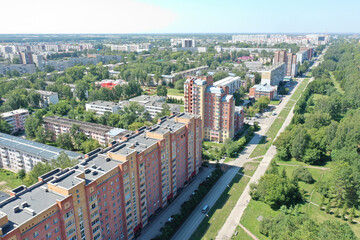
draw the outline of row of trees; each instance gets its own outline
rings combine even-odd
[[[325,61],[318,67],[313,70],[314,81],[309,85],[296,105],[294,111],[294,117],[291,124],[277,139],[274,143],[278,149],[276,159],[284,161],[294,159],[310,164],[323,164],[327,161],[334,161],[332,174],[329,181],[318,183],[318,190],[330,204],[340,208],[345,205],[358,207],[360,203],[360,166],[359,143],[360,135],[360,98],[357,90],[360,86],[360,73],[358,69],[360,62],[360,48],[358,44],[346,41],[331,45],[324,57]]]

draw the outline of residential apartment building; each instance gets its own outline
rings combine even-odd
[[[300,51],[307,51],[307,58],[308,60],[312,60],[313,54],[314,56],[314,48],[312,47],[302,47],[301,46]]]
[[[196,47],[196,43],[195,39],[183,39],[181,40],[182,48],[192,48]]]
[[[79,126],[81,132],[83,132],[90,138],[97,140],[99,144],[104,146],[108,144],[109,142],[120,139],[124,136],[132,132],[127,130],[98,124],[79,121],[66,118],[59,117],[53,116],[48,116],[43,119],[44,125],[47,130],[55,133],[55,140],[59,134],[69,133],[72,126],[75,125]]]
[[[34,64],[33,57],[32,58],[32,54],[33,53],[26,51],[18,53],[20,54],[20,60],[21,64]]]
[[[111,102],[105,101],[95,101],[93,102],[85,103],[86,111],[95,111],[97,115],[103,115],[105,112],[116,113],[121,109],[121,105],[118,103]]]
[[[173,113],[180,113],[180,105],[174,104],[170,104],[166,103],[166,98],[161,96],[153,95],[141,95],[136,97],[129,99],[129,101],[123,101],[119,103],[123,106],[121,107],[126,106],[130,104],[130,102],[135,102],[142,106],[144,106],[145,110],[148,111],[151,117],[152,118],[156,117],[157,114],[162,112],[165,104],[170,108],[169,110]]]
[[[25,130],[25,120],[28,115],[29,115],[29,111],[25,109],[19,109],[8,112],[2,113],[1,114],[1,118],[5,120],[12,128],[12,133],[17,132],[23,130]]]
[[[232,95],[229,94],[229,86],[214,86],[212,76],[208,76],[206,77],[188,77],[184,85],[184,99],[185,97],[184,108],[185,112],[200,115],[202,119],[203,138],[207,140],[222,142],[227,138],[233,138],[238,131],[242,128],[244,115],[235,108],[235,101]],[[235,118],[239,118],[239,121],[235,121]]]
[[[281,81],[283,81],[284,78],[286,73],[286,67],[285,63],[280,63],[276,65],[274,65],[261,71],[261,84],[263,85],[267,84],[273,86],[278,86]]]
[[[292,77],[296,76],[297,72],[297,55],[290,52],[288,52],[285,50],[281,50],[279,51],[275,51],[274,54],[274,59],[273,61],[274,65],[278,65],[282,63],[285,63],[286,68],[285,71],[285,75],[288,76],[292,76]]]
[[[149,224],[149,220],[156,211],[167,206],[169,201],[177,196],[186,183],[198,173],[201,165],[201,152],[202,142],[200,117],[186,114],[182,114],[163,119],[154,127],[140,129],[137,133],[118,143],[114,142],[109,148],[94,150],[86,155],[84,161],[73,167],[64,170],[56,169],[39,177],[39,182],[30,187],[22,186],[12,190],[11,197],[0,203],[0,233],[3,240],[24,239],[57,239],[80,240],[91,239],[98,240],[102,239],[119,240],[135,239],[134,235],[144,227]]]
[[[5,75],[9,72],[17,71],[18,72],[22,75],[26,73],[31,73],[29,74],[36,73],[36,66],[33,64],[2,64],[1,62],[0,67],[0,73],[1,75]]]
[[[123,80],[120,79],[116,80],[109,79],[105,79],[98,82],[95,82],[95,85],[98,86],[106,88],[111,89],[118,85],[122,85],[127,84],[127,82]]]
[[[25,170],[25,172],[30,172],[37,163],[42,162],[50,161],[57,158],[63,150],[71,159],[79,159],[83,156],[77,153],[61,149],[40,143],[28,140],[23,138],[10,135],[2,133],[0,133],[0,167],[16,172],[20,170]]]
[[[242,85],[240,77],[236,76],[234,77],[230,76],[215,82],[214,83],[213,85],[216,87],[220,86],[223,87],[228,87],[229,89],[228,95],[229,94],[233,94],[238,90],[239,90]]]
[[[265,96],[269,98],[271,102],[271,100],[277,97],[277,86],[272,86],[268,84],[258,84],[260,85],[255,85],[249,89],[249,98],[259,99],[260,97]]]
[[[307,60],[311,60],[312,58],[314,49],[312,48],[300,48],[300,51],[296,53],[298,63],[301,64],[305,61]]]
[[[187,70],[174,73],[170,74],[175,77],[178,76],[182,77],[180,78],[185,78],[189,76],[195,76],[201,74],[201,71],[204,71],[208,69],[210,67],[206,66],[199,66],[201,67],[192,68],[194,69],[189,69]]]
[[[58,93],[56,92],[47,91],[41,90],[31,89],[27,89],[28,91],[32,90],[39,94],[41,98],[39,105],[43,108],[47,108],[50,104],[57,104],[59,101]]]

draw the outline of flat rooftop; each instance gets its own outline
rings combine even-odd
[[[111,107],[122,106],[118,103],[117,103],[106,101],[96,101],[92,102],[86,103],[86,105],[94,105],[104,107]]]
[[[14,197],[11,197],[5,200],[0,203],[0,211],[7,214],[9,221],[9,225],[3,228],[3,234],[5,234],[13,229],[17,226],[27,221],[32,218],[44,210],[55,204],[57,200],[61,201],[66,197],[50,191],[46,191],[44,190],[48,184],[44,183],[34,188],[26,190],[22,195],[21,193]],[[34,209],[35,215],[29,213],[20,205],[25,202],[28,204],[27,208]],[[19,211],[14,213],[14,207],[19,206]]]
[[[228,77],[227,77],[218,81],[214,82],[213,86],[214,85],[215,86],[219,86],[228,84],[234,81],[240,80],[240,77],[236,76],[232,77],[234,76],[230,76]]]
[[[0,147],[4,147],[17,150],[21,152],[25,152],[34,156],[44,159],[48,160],[55,159],[59,156],[62,151],[66,153],[69,157],[73,159],[83,157],[83,155],[78,153],[58,148],[40,143],[14,136],[3,133],[0,133]]]
[[[141,103],[158,102],[165,102],[165,97],[154,95],[142,95],[129,99],[129,101],[137,102]]]
[[[12,116],[18,114],[29,113],[29,111],[25,109],[16,109],[18,110],[8,111],[10,112],[5,112],[0,114],[2,118],[3,117],[4,118]]]

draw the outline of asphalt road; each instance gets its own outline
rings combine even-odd
[[[250,184],[255,183],[264,175],[268,167],[276,153],[276,148],[272,144],[264,156],[258,167],[244,190],[235,206],[224,224],[218,233],[215,239],[230,239],[235,231],[236,227],[240,222],[242,216],[247,206],[251,199],[251,197],[249,193],[250,189]],[[277,134],[275,139],[284,131],[286,127],[290,124],[294,114],[293,111],[295,104],[291,110]],[[315,62],[313,66],[315,67],[318,66],[319,62]],[[311,78],[308,84],[315,79]],[[292,94],[296,91],[294,90]],[[326,48],[324,52],[326,52]],[[288,98],[286,102],[289,100]]]
[[[149,240],[155,237],[160,232],[160,228],[164,226],[165,222],[173,215],[180,212],[180,208],[183,202],[187,201],[190,197],[193,191],[197,189],[199,184],[204,181],[209,174],[215,169],[211,166],[206,168],[203,167],[202,170],[188,186],[183,189],[176,199],[155,216],[147,226],[143,229],[141,235],[137,239],[145,240]]]

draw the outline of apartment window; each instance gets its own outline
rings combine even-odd
[[[55,218],[53,221],[54,224],[58,223],[58,218]]]
[[[45,224],[44,227],[45,231],[46,230],[50,228],[50,224]]]
[[[46,234],[46,239],[50,239],[51,237],[51,232]]]
[[[39,236],[39,232],[37,231],[36,230],[33,234],[33,236],[34,238],[38,236]]]
[[[59,232],[59,227],[56,227],[55,229],[55,233]]]
[[[55,240],[61,240],[61,237],[59,236],[55,238],[57,239]]]

